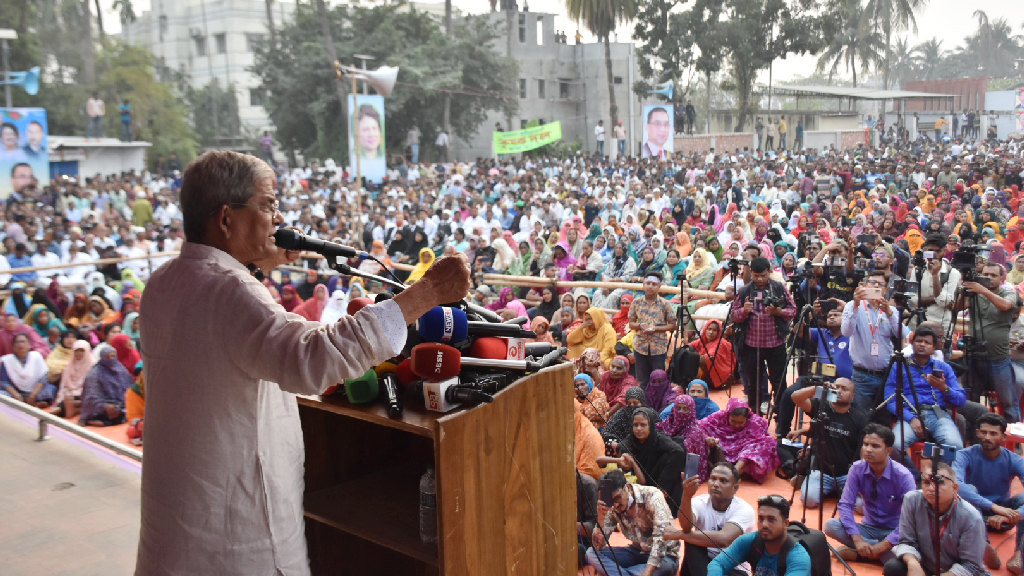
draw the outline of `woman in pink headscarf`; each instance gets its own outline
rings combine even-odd
[[[494,302],[488,305],[487,308],[497,311],[506,310],[510,310],[518,317],[528,317],[525,305],[517,299],[512,288],[508,287],[504,287],[500,290],[498,299]],[[527,322],[522,326],[529,331],[531,324],[528,319]]]
[[[40,353],[44,359],[50,354],[50,347],[34,328],[21,323],[20,319],[15,314],[9,314],[4,319],[2,329],[0,329],[0,356],[13,353],[13,343],[14,337],[18,334],[24,334],[28,336],[31,349]]]
[[[728,402],[725,410],[713,414],[700,421],[706,433],[717,439],[727,460],[734,463],[740,472],[749,474],[757,483],[763,483],[770,473],[780,465],[776,441],[768,432],[768,422],[759,415],[753,414],[746,402],[738,397],[733,397]]]
[[[313,296],[296,307],[293,312],[311,321],[319,322],[321,314],[328,303],[328,294],[327,287],[322,284],[315,285]]]

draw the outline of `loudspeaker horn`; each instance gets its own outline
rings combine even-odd
[[[9,72],[7,81],[1,84],[20,85],[30,95],[34,95],[38,93],[40,82],[40,67],[36,66],[27,71],[19,72]]]
[[[398,67],[384,66],[372,71],[365,71],[353,67],[343,66],[341,68],[347,76],[352,77],[366,82],[376,90],[380,94],[386,97],[391,94],[397,81]]]
[[[665,96],[668,100],[672,100],[674,92],[674,85],[672,81],[668,81],[656,85],[656,89],[649,92],[649,93],[654,94],[659,94]]]

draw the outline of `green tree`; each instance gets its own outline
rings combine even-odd
[[[961,51],[970,69],[963,71],[969,74],[975,74],[993,77],[1001,77],[1011,72],[1014,68],[1014,60],[1022,54],[1021,42],[1024,41],[1024,36],[1013,34],[1012,28],[1005,18],[991,20],[983,10],[977,10],[972,14],[978,23],[978,29],[974,34],[965,38]]]
[[[827,4],[820,6],[801,0],[724,0],[723,36],[726,40],[725,51],[728,55],[738,100],[738,116],[735,132],[743,131],[747,119],[757,112],[758,101],[752,97],[758,72],[769,68],[773,61],[794,54],[816,53],[824,47],[824,39],[831,36],[834,17],[831,9]]]
[[[942,65],[942,61],[946,58],[947,53],[942,46],[943,42],[934,37],[915,46],[913,52],[919,72],[919,78],[922,80],[931,80],[938,77],[936,74]]]
[[[224,145],[225,140],[231,141],[240,136],[242,131],[237,94],[233,84],[226,89],[222,88],[216,78],[205,87],[195,88],[189,85],[184,88],[185,103],[190,113],[198,140],[202,148],[218,148]],[[214,126],[218,127],[219,133],[214,133]],[[215,111],[217,117],[216,122],[212,119]]]
[[[875,31],[881,31],[885,48],[884,61],[884,81],[883,86],[888,90],[890,73],[890,60],[892,48],[891,40],[893,32],[911,30],[916,34],[918,30],[916,22],[915,13],[924,7],[928,0],[868,0],[861,15],[864,24],[870,24]]]
[[[881,34],[867,23],[860,11],[859,3],[848,2],[844,28],[832,40],[818,60],[818,72],[829,69],[829,81],[841,65],[845,65],[845,70],[853,74],[853,86],[857,87],[857,71],[859,62],[861,70],[866,71],[872,66],[876,66],[884,61],[885,42]]]
[[[610,105],[611,127],[618,126],[618,111],[614,91],[613,72],[610,47],[610,36],[617,25],[627,23],[633,20],[638,12],[638,0],[566,0],[567,11],[570,18],[584,26],[600,40],[604,41],[606,71]]]
[[[633,38],[637,45],[638,57],[637,61],[642,81],[635,82],[633,89],[639,95],[646,95],[653,85],[670,79],[677,83],[682,79],[687,69],[692,66],[694,42],[693,34],[695,30],[684,25],[684,15],[690,12],[682,13],[678,10],[688,0],[651,0],[640,3],[633,34]],[[662,66],[662,72],[655,71],[651,56],[660,59]]]
[[[892,53],[891,70],[895,80],[897,89],[903,89],[906,82],[913,79],[917,73],[917,61],[912,47],[910,46],[907,37],[897,38],[893,48]]]
[[[421,157],[428,157],[443,119],[444,94],[452,96],[452,134],[470,139],[491,109],[512,115],[517,109],[517,69],[513,60],[501,56],[489,47],[498,34],[483,18],[471,17],[457,22],[453,36],[448,38],[433,17],[418,11],[399,12],[397,6],[358,7],[338,5],[330,9],[327,19],[339,61],[354,64],[353,53],[375,56],[374,64],[400,64],[399,85],[386,101],[385,140],[389,150],[403,150],[406,133],[415,122],[423,133]],[[333,158],[344,165],[348,149],[347,120],[335,91],[335,71],[326,53],[322,33],[310,35],[310,30],[320,30],[322,21],[315,7],[297,5],[294,19],[277,27],[278,47],[257,46],[253,70],[269,94],[264,106],[277,129],[275,136],[284,149],[300,151],[310,157]]]

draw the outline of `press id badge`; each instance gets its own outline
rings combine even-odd
[[[880,352],[880,348],[879,343],[875,342],[871,342],[870,352],[872,356],[879,356]]]

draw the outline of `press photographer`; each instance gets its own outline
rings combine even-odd
[[[844,238],[835,239],[816,255],[813,260],[815,273],[824,289],[823,298],[838,298],[845,302],[851,301],[856,283],[850,279],[853,275],[857,252],[855,243],[851,241],[849,229],[843,229]]]
[[[972,306],[977,313],[971,314],[969,330],[972,342],[977,344],[974,357],[969,367],[976,382],[988,382],[997,395],[1005,416],[1009,422],[1019,422],[1021,418],[1019,399],[1021,391],[1014,381],[1009,351],[1009,335],[1010,327],[1020,314],[1022,303],[1020,296],[1011,288],[1004,285],[1006,270],[1002,265],[987,262],[982,269],[979,278],[973,278],[971,274],[966,274],[963,286],[968,295],[957,302],[956,312]]]
[[[752,260],[750,267],[752,283],[745,285],[737,295],[731,316],[736,325],[734,336],[734,347],[749,406],[759,406],[761,413],[767,413],[768,403],[768,386],[760,376],[766,370],[774,392],[780,392],[786,358],[785,341],[790,331],[790,324],[798,311],[792,297],[783,283],[770,279],[771,267],[767,258],[759,257]]]
[[[800,489],[805,507],[816,508],[824,496],[834,494],[838,495],[842,492],[850,466],[858,459],[861,440],[861,432],[868,423],[868,414],[853,404],[856,392],[855,384],[849,378],[839,378],[832,384],[827,383],[802,389],[793,394],[793,402],[813,418],[808,427],[791,432],[788,437],[791,441],[803,436],[814,455],[810,471]],[[794,487],[799,483],[799,476],[794,479]]]
[[[953,315],[956,288],[959,284],[961,277],[960,272],[944,261],[942,256],[946,240],[941,235],[932,234],[926,238],[921,250],[914,256],[910,277],[919,279],[920,301],[916,292],[912,294],[909,303],[911,308],[923,307],[925,312],[925,319],[941,323],[944,332],[948,332]],[[914,316],[909,325],[913,328],[921,321]]]
[[[882,296],[886,284],[884,271],[874,270],[865,278],[854,292],[853,300],[845,305],[842,322],[842,334],[850,338],[850,356],[853,363],[852,379],[857,387],[856,404],[866,411],[874,407],[873,402],[879,389],[885,381],[893,349],[892,336],[902,333],[897,313]]]

